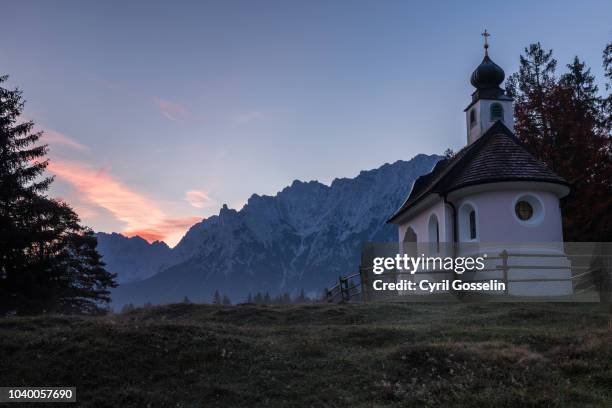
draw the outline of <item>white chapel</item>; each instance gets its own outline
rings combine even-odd
[[[568,182],[553,172],[531,154],[513,134],[513,101],[500,86],[506,77],[504,72],[488,55],[487,34],[485,30],[485,57],[471,75],[470,81],[475,89],[465,110],[466,126],[466,145],[453,156],[439,161],[431,172],[418,178],[414,183],[407,199],[387,222],[398,225],[399,243],[426,243],[434,252],[443,243],[451,243],[460,248],[462,244],[492,253],[503,250],[504,244],[523,245],[523,252],[531,250],[562,251],[562,247],[547,244],[563,242],[562,221],[559,200],[571,191]],[[555,291],[564,294],[571,290],[571,282],[559,286]]]

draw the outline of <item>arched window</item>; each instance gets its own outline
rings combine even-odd
[[[502,105],[499,103],[493,103],[490,108],[490,119],[492,122],[498,120],[502,120],[504,114]]]
[[[475,109],[472,109],[470,112],[469,116],[470,118],[470,127],[473,127],[476,123],[476,116]]]
[[[475,210],[472,209],[469,213],[469,236],[471,240],[475,240],[477,236],[476,233],[476,217]]]
[[[428,239],[430,243],[430,247],[432,251],[439,252],[440,250],[440,242],[439,225],[437,217],[435,214],[432,214],[429,219],[428,228],[429,235]]]
[[[458,222],[460,242],[464,242],[477,241],[479,237],[478,226],[478,217],[477,212],[475,206],[471,203],[464,203],[460,208],[458,212]]]
[[[413,228],[409,226],[406,231],[404,235],[403,241],[401,244],[401,250],[402,254],[406,254],[410,256],[417,256],[417,235]]]
[[[417,241],[417,236],[416,232],[411,228],[413,227],[408,227],[405,233],[404,237],[403,242],[408,243],[416,243]]]

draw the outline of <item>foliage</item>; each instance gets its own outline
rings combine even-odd
[[[253,297],[250,292],[247,297],[246,303],[252,303],[262,305],[281,305],[300,304],[309,303],[310,299],[305,296],[304,289],[302,288],[297,296],[292,299],[291,295],[287,292],[278,294],[273,299],[267,292],[263,295],[260,291]]]
[[[128,303],[123,306],[120,313],[125,314],[127,314],[132,312],[137,309],[136,308],[132,303]]]
[[[543,49],[540,43],[529,45],[521,57],[519,71],[508,78],[506,85],[508,95],[515,99],[515,134],[536,156],[571,184],[573,192],[561,202],[564,219],[564,237],[566,241],[607,241],[612,235],[612,183],[612,148],[610,110],[612,96],[601,97],[590,69],[576,57],[567,67],[567,71],[560,76],[556,74],[557,64],[552,51]],[[611,48],[610,44],[604,53],[604,65],[608,79],[612,78]]]
[[[47,146],[38,143],[42,132],[33,132],[34,122],[20,120],[24,105],[21,91],[5,89],[1,84],[7,80],[8,76],[0,76],[0,83],[0,313],[38,313],[46,311],[60,311],[66,313],[101,313],[110,300],[108,288],[115,287],[114,276],[105,270],[101,257],[96,250],[97,241],[91,230],[80,225],[77,214],[64,202],[44,196],[53,179],[43,175],[48,163],[46,158]]]
[[[443,152],[443,159],[447,159],[445,160],[451,159],[454,157],[455,153],[452,149],[448,148]]]
[[[215,290],[213,297],[213,299],[212,304],[216,305],[220,305],[222,301],[221,300],[221,296],[218,290]]]

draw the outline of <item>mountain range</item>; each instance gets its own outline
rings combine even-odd
[[[98,242],[97,250],[102,254],[107,270],[118,273],[117,280],[119,284],[123,284],[143,280],[159,272],[175,263],[171,248],[165,242],[157,241],[150,243],[138,236],[130,237],[129,238],[118,233],[110,233],[98,232],[96,234]]]
[[[110,271],[118,274],[119,287],[113,290],[113,308],[119,308],[126,303],[141,304],[148,302],[155,304],[179,301],[185,297],[197,302],[210,302],[215,289],[227,295],[234,301],[244,301],[249,293],[268,292],[272,295],[288,292],[294,294],[303,288],[309,296],[316,296],[339,276],[356,272],[359,264],[361,244],[366,241],[397,241],[397,227],[384,222],[405,200],[413,183],[417,177],[430,171],[441,156],[420,154],[409,160],[386,164],[376,169],[361,172],[357,177],[336,179],[328,186],[317,181],[303,182],[297,180],[274,196],[252,195],[242,209],[236,210],[223,206],[218,214],[193,225],[174,249],[161,242],[148,243],[140,237],[127,238],[119,234],[98,233],[99,250]]]

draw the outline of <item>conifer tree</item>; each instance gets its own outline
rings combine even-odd
[[[221,298],[221,296],[218,290],[215,290],[213,297],[213,302],[211,302],[215,305],[220,305],[222,301]]]
[[[127,313],[134,311],[136,309],[134,305],[132,303],[128,303],[123,306],[120,313],[124,314]]]
[[[108,289],[117,286],[114,280],[116,275],[110,273],[104,268],[105,264],[101,261],[101,255],[96,251],[97,241],[92,230],[78,225],[78,216],[64,203],[59,203],[58,205],[71,222],[70,226],[64,232],[65,236],[59,240],[59,245],[65,245],[60,255],[55,253],[52,269],[63,283],[58,285],[58,298],[51,298],[53,302],[59,306],[59,310],[64,312],[93,314],[99,312],[99,306],[110,303],[110,293]]]
[[[228,295],[224,294],[222,300],[222,304],[225,305],[232,305],[231,300]]]
[[[567,72],[557,78],[556,73],[557,62],[553,57],[552,50],[544,50],[540,43],[529,45],[520,59],[520,68],[518,72],[510,76],[507,82],[507,91],[515,100],[515,132],[518,138],[541,160],[573,186],[570,195],[561,201],[564,229],[564,240],[569,241],[607,241],[612,234],[612,186],[609,181],[612,177],[612,143],[607,102],[611,96],[601,97],[589,68],[576,57],[567,67]]]
[[[300,291],[299,295],[295,301],[295,303],[301,304],[302,303],[306,303],[306,298],[305,293],[303,288],[301,288]]]
[[[30,121],[19,121],[24,105],[21,91],[5,89],[2,85],[9,77],[0,75],[0,312],[36,313],[46,311],[93,313],[102,312],[110,300],[108,288],[115,287],[115,276],[106,271],[100,256],[96,251],[97,241],[91,230],[81,226],[77,215],[66,203],[48,198],[44,195],[53,179],[44,175],[48,162],[46,158],[47,146],[39,144],[41,132],[33,132],[34,123]]]
[[[612,42],[605,47],[603,54],[603,61],[604,75],[606,78],[605,90],[609,92],[607,96],[604,100],[604,109],[605,107],[604,115],[607,119],[606,123],[605,125],[609,132],[612,128]]]

